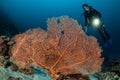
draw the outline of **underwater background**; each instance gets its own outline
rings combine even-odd
[[[112,39],[112,46],[109,46],[106,48],[103,47],[103,52],[102,54],[104,58],[105,56],[105,60],[112,59],[120,58],[120,0],[0,0],[0,32],[1,34],[5,33],[10,36],[12,36],[18,33],[24,32],[29,29],[39,27],[46,30],[47,28],[47,22],[46,22],[48,18],[63,16],[68,16],[78,21],[78,23],[82,25],[83,28],[84,26],[84,16],[82,16],[80,15],[84,12],[82,8],[82,5],[85,3],[91,6],[100,12],[104,21],[105,26],[110,35]],[[94,28],[90,28],[88,31],[88,34],[91,35],[96,36],[98,40],[102,47],[104,45],[102,40],[98,33]]]

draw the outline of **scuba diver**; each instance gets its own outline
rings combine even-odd
[[[87,32],[87,27],[90,26],[95,27],[104,41],[105,45],[107,42],[108,40],[109,42],[112,46],[112,38],[111,40],[110,36],[106,30],[104,25],[103,22],[102,18],[100,17],[102,17],[100,12],[99,12],[90,6],[86,5],[88,4],[83,4],[82,7],[84,9],[84,13],[81,15],[84,15],[85,19],[85,32]]]

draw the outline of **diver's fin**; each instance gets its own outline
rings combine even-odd
[[[104,48],[107,48],[108,46],[112,46],[112,39],[109,39],[108,41],[104,43]]]
[[[108,46],[108,44],[106,43],[104,43],[104,48],[107,48]]]
[[[111,46],[112,44],[112,39],[109,39],[108,41]]]

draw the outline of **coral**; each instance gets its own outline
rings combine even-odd
[[[6,36],[0,36],[0,55],[2,55],[2,56],[6,53],[7,49],[7,47],[5,43],[5,40],[3,38]]]
[[[28,68],[33,66],[34,65],[38,65],[36,66],[44,68],[48,70],[50,75],[55,79],[58,77],[58,73],[65,74],[63,75],[70,74],[75,74],[80,73],[84,75],[89,74],[91,74],[97,72],[101,70],[101,66],[103,59],[104,58],[100,58],[102,50],[98,43],[96,38],[91,36],[87,36],[84,32],[79,24],[75,20],[70,18],[66,16],[62,17],[48,19],[47,23],[48,27],[47,31],[45,31],[39,28],[29,30],[21,34],[16,35],[14,38],[15,43],[12,48],[11,50],[12,58],[13,62],[15,63],[22,68]]]
[[[120,75],[119,77],[116,73],[112,72],[107,72],[103,74],[100,78],[100,80],[120,80]]]
[[[5,68],[0,66],[0,80],[35,80],[37,79],[33,79],[29,76],[18,72],[13,71],[9,68]]]
[[[86,75],[84,76],[80,74],[72,74],[64,75],[60,74],[59,78],[56,80],[90,80],[88,76]]]
[[[9,52],[9,47],[13,45],[14,43],[15,42],[8,37],[6,36],[0,36],[0,56],[4,56],[5,57],[10,55]]]
[[[21,78],[15,78],[11,76],[9,76],[7,80],[24,80]]]
[[[9,60],[10,56],[9,50],[12,44],[14,43],[9,37],[5,36],[0,36],[0,66],[2,66],[7,67],[8,65]]]
[[[48,77],[47,70],[42,69],[35,66],[33,67],[34,69],[34,74],[32,76],[28,75],[22,73],[17,71],[13,71],[9,68],[5,68],[0,66],[0,80],[52,80],[52,79],[49,75]]]
[[[107,64],[108,65],[102,68],[102,72],[104,72],[102,78],[101,76],[101,80],[120,80],[120,58],[116,59],[112,59],[114,60],[111,59]]]

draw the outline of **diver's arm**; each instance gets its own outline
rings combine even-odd
[[[85,20],[84,31],[87,32],[88,20],[87,14],[84,14],[85,18]]]
[[[88,15],[84,14],[85,20],[85,25],[83,26],[87,26],[87,16]]]
[[[84,31],[87,32],[87,26],[84,26]]]

